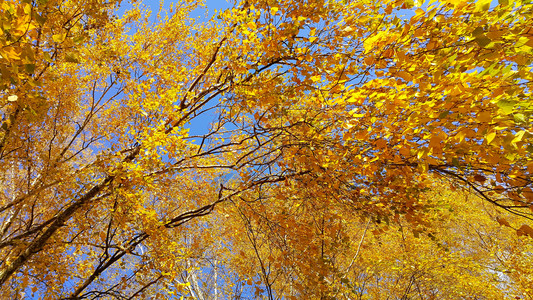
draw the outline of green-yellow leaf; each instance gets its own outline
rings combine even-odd
[[[481,47],[486,47],[491,43],[491,39],[484,35],[480,35],[475,38],[475,42]]]
[[[476,10],[479,11],[483,10],[486,11],[490,8],[491,0],[477,0],[475,4]]]
[[[497,106],[506,114],[510,114],[513,110],[514,106],[514,102],[506,100],[501,100],[497,102]]]
[[[66,36],[66,33],[61,33],[59,34],[54,34],[52,37],[53,41],[57,43],[61,43],[65,40]]]

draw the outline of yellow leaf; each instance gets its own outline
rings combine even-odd
[[[475,4],[475,6],[476,10],[480,11],[481,10],[485,10],[485,11],[489,9],[490,8],[491,0],[477,0]]]
[[[415,11],[416,16],[419,16],[424,14],[425,12],[423,9],[419,8]]]
[[[20,58],[21,53],[20,48],[16,47],[6,47],[4,50],[5,55],[8,59],[19,60]]]
[[[525,132],[526,131],[522,130],[516,133],[514,138],[511,142],[511,144],[516,144],[516,143],[521,141],[525,133]]]
[[[487,144],[490,144],[494,139],[496,135],[496,132],[493,131],[493,132],[488,133],[485,137],[487,141]]]
[[[313,76],[310,78],[313,82],[317,82],[321,80],[321,75],[315,75],[317,76]]]
[[[54,34],[52,37],[53,41],[57,43],[61,43],[65,40],[66,36],[66,33],[61,33],[59,34]]]
[[[255,30],[257,27],[256,23],[251,21],[252,22],[248,22],[247,25],[247,27],[251,30]]]

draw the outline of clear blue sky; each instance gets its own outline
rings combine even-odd
[[[231,2],[230,4],[229,1],[225,0],[207,0],[206,3],[209,10],[215,9],[219,9],[228,8],[231,6]]]

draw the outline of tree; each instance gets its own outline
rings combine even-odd
[[[531,91],[533,49],[532,4],[527,1],[504,2],[492,7],[490,1],[446,1],[417,5],[411,1],[254,0],[240,2],[205,23],[190,16],[203,5],[200,1],[181,1],[154,16],[137,1],[1,1],[0,56],[3,123],[0,144],[3,194],[0,199],[0,282],[3,298],[37,297],[58,299],[161,297],[264,297],[273,298],[381,297],[385,292],[406,298],[414,292],[422,297],[480,295],[489,298],[514,293],[527,296],[529,254],[518,249],[529,247],[533,230],[525,222],[532,220]],[[439,268],[441,262],[426,253],[438,253],[450,260],[449,270],[469,270],[450,274]],[[379,249],[383,245],[388,257],[398,256],[400,261],[382,260],[363,249]],[[486,224],[487,228],[465,229],[465,216]],[[491,221],[471,204],[493,204],[485,212],[499,218]],[[473,274],[492,280],[490,289],[484,290]],[[206,131],[192,132],[193,124],[212,122]],[[453,279],[458,287],[443,295],[443,285]],[[505,247],[505,257],[493,260],[497,247]],[[499,232],[491,241],[484,240],[490,230]],[[463,245],[454,243],[460,234],[465,234]],[[519,235],[510,239],[508,229]],[[390,228],[402,228],[401,236]]]

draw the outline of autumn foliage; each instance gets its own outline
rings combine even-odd
[[[194,16],[205,9],[201,0],[161,4],[161,10],[152,13],[143,3],[93,0],[0,0],[0,188],[0,298],[5,299],[165,299],[193,298],[198,299],[532,299],[533,203],[533,100],[533,4],[529,1],[452,0],[427,2],[395,1],[258,0],[236,1],[231,9],[215,12],[212,18]]]

